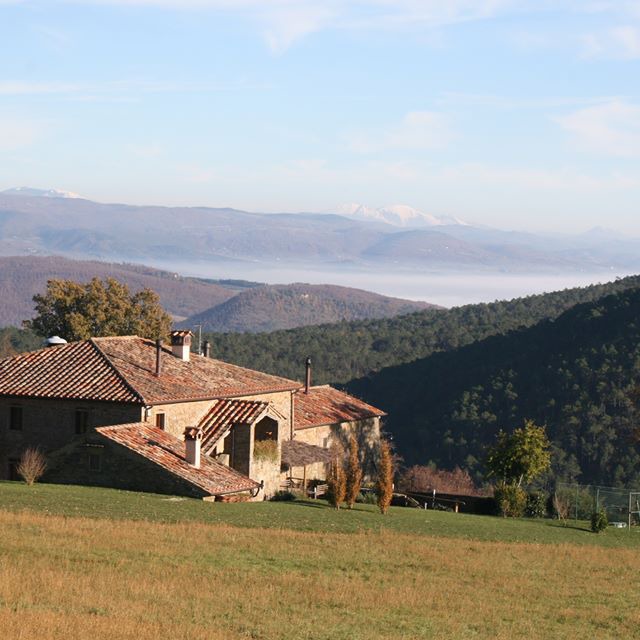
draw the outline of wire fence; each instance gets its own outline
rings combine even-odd
[[[630,527],[640,525],[640,491],[632,491],[628,489],[589,485],[559,483],[553,495],[553,507],[557,516],[563,519],[588,520],[594,512],[599,512],[602,508],[606,512],[609,523],[619,527]]]

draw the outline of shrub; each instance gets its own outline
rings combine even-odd
[[[526,516],[532,518],[544,518],[547,513],[547,505],[548,495],[542,491],[533,491],[527,495],[526,507],[525,512]]]
[[[254,459],[264,461],[278,462],[278,444],[276,440],[268,439],[266,440],[256,440],[254,443]]]
[[[380,454],[378,468],[378,476],[376,484],[377,503],[381,513],[385,515],[391,503],[393,495],[394,462],[390,444],[385,440],[381,440],[380,447]]]
[[[27,485],[32,485],[43,475],[46,470],[47,466],[45,458],[39,449],[29,448],[24,451],[21,457],[17,469],[18,474],[23,478]]]
[[[327,480],[328,489],[327,494],[327,498],[330,504],[338,510],[345,499],[346,493],[346,480],[343,463],[342,452],[336,445],[334,448],[334,457],[330,467],[330,471]]]
[[[608,525],[608,520],[606,511],[604,508],[591,514],[591,530],[595,533],[599,533],[606,529]]]
[[[499,482],[494,489],[494,496],[499,514],[505,517],[523,517],[527,503],[527,494],[522,488],[514,484],[503,482]]]
[[[356,501],[359,494],[362,482],[363,473],[359,459],[358,443],[355,435],[351,433],[349,441],[349,447],[346,476],[346,501],[349,509],[352,509],[353,505]]]
[[[372,491],[368,491],[359,493],[356,499],[356,503],[367,504],[377,504],[378,497],[376,493]]]
[[[297,499],[297,497],[295,493],[291,491],[285,490],[279,490],[271,497],[270,501],[293,501]]]
[[[438,469],[434,466],[428,466],[414,465],[408,469],[400,476],[398,484],[401,491],[414,492],[431,492],[435,489],[438,493],[447,493],[460,495],[477,496],[485,495],[483,491],[476,486],[468,471],[456,467],[452,470],[446,470]]]

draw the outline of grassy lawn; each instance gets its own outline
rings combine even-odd
[[[32,511],[50,514],[121,520],[144,520],[167,523],[194,522],[231,525],[239,527],[289,529],[301,531],[350,533],[388,530],[423,536],[453,537],[474,540],[560,544],[564,543],[640,548],[640,529],[624,530],[609,528],[604,534],[591,534],[588,522],[567,521],[567,527],[556,521],[542,520],[510,519],[395,507],[383,518],[373,505],[356,505],[352,511],[329,509],[325,501],[307,501],[239,504],[207,503],[200,500],[88,487],[40,484],[29,487],[17,482],[0,482],[0,509],[11,511]]]
[[[153,638],[234,639],[366,640],[400,638],[556,638],[636,636],[640,618],[633,594],[640,592],[640,533],[612,530],[598,536],[579,528],[564,528],[542,521],[507,521],[497,518],[395,508],[384,518],[368,506],[339,514],[320,503],[217,504],[108,490],[41,485],[30,488],[16,483],[0,483],[0,627],[3,639],[149,639]]]

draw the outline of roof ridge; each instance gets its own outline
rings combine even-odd
[[[90,338],[88,341],[99,355],[111,369],[128,390],[144,404],[148,404],[144,397],[136,388],[132,386],[119,370],[118,368],[96,342],[96,338]],[[127,337],[138,337],[136,336],[124,336]],[[116,335],[111,337],[117,337]]]

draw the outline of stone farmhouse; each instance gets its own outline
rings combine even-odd
[[[351,430],[357,435],[363,452],[374,449],[379,440],[382,411],[329,386],[310,386],[310,363],[308,359],[305,384],[212,359],[206,342],[204,356],[191,353],[191,332],[174,331],[169,349],[160,343],[134,336],[95,338],[79,342],[58,344],[0,360],[0,479],[17,479],[17,466],[23,450],[35,446],[46,454],[48,469],[42,481],[100,486],[215,499],[266,499],[285,486],[308,486],[325,478],[331,443],[345,438]]]

